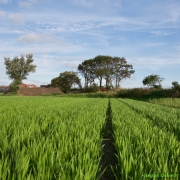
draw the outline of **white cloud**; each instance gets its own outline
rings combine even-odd
[[[157,43],[144,43],[143,42],[142,47],[157,47],[166,45],[166,43],[161,43],[155,42]]]
[[[174,32],[170,32],[160,31],[151,31],[151,35],[152,33],[153,35],[149,37],[160,36],[167,36],[173,34],[174,34]]]
[[[76,44],[78,45],[69,42],[65,42],[57,37],[55,36],[44,34],[29,33],[22,36],[21,35],[19,39],[19,43],[14,40],[12,41],[10,40],[8,44],[6,42],[6,44],[0,41],[1,53],[1,57],[20,54],[24,54],[33,53],[33,54],[38,53],[48,54],[49,56],[49,53],[62,53],[83,52],[85,48],[83,45],[79,44]],[[7,53],[8,51],[8,55]]]
[[[33,33],[29,33],[25,35],[24,35],[19,38],[19,42],[26,43],[33,43],[37,42],[36,43],[40,42],[44,42],[48,43],[53,42],[51,43],[55,42],[59,42],[61,40],[59,40],[55,37],[54,37],[51,35],[41,34]]]
[[[30,43],[37,42],[41,41],[41,36],[34,33],[31,33],[27,34],[23,36],[22,35],[19,39],[20,42],[26,43]]]
[[[65,65],[62,67],[72,69],[77,69],[78,65],[78,62],[77,64],[68,62],[63,64]]]
[[[24,23],[24,19],[22,15],[18,13],[10,15],[9,16],[10,21],[16,24],[23,24]]]
[[[44,54],[57,53],[62,55],[62,53],[64,54],[76,52],[82,52],[84,51],[84,47],[79,45],[68,44],[64,43],[42,43],[40,44],[35,43],[31,44],[27,44],[26,46],[21,44],[11,45],[7,44],[3,44],[3,46],[1,46],[1,57],[12,56],[19,54],[23,54],[23,55],[31,53],[36,54]]]
[[[109,8],[111,6],[115,6],[119,8],[120,6],[121,8],[121,0],[113,0],[113,2],[109,0],[103,0],[99,1],[95,0],[89,0],[91,1],[87,0],[72,0],[70,1],[76,4],[88,7],[92,7],[92,6],[94,7],[95,6],[102,9],[106,8],[105,9],[108,7]]]
[[[4,3],[5,4],[9,2],[11,2],[11,0],[0,0],[0,3]]]
[[[159,57],[158,56],[154,57],[142,57],[131,59],[132,58],[128,59],[129,64],[130,63],[134,65],[135,69],[139,68],[137,69],[147,69],[154,70],[161,69],[167,67],[175,67],[180,66],[180,62],[179,58],[175,56],[171,56],[168,58],[163,57],[159,56]],[[171,60],[174,59],[173,61]]]
[[[38,1],[36,0],[28,0],[24,1],[20,0],[18,3],[19,7],[22,8],[26,8],[28,9],[32,8],[33,4],[34,4]]]
[[[14,34],[20,34],[24,33],[24,31],[18,30],[17,31],[16,29],[11,32]]]
[[[4,17],[6,13],[5,12],[0,10],[0,17]]]
[[[93,6],[95,4],[91,1],[90,3],[88,0],[76,0],[74,1],[76,4],[80,4],[84,6]]]
[[[180,8],[179,4],[169,4],[167,8],[165,9],[168,9],[167,14],[169,15],[168,20],[174,23],[178,22],[180,19]]]

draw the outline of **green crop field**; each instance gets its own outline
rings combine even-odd
[[[107,115],[106,113],[108,106],[109,98],[81,98],[59,97],[30,97],[8,96],[10,97],[0,96],[0,180],[84,180],[95,180],[102,179],[100,174],[101,160],[103,153],[102,134],[105,128]],[[115,175],[118,180],[138,180],[151,179],[176,180],[180,179],[179,171],[180,169],[180,110],[154,104],[127,99],[114,99],[110,99],[114,144],[117,151],[116,157],[119,165]]]
[[[114,98],[111,102],[113,117],[115,136],[116,148],[118,151],[118,160],[121,168],[120,170],[122,179],[148,179],[146,178],[161,179],[178,179],[178,175],[180,167],[180,111],[169,109],[171,108],[160,107],[152,104],[130,100],[126,100],[120,99],[116,100]]]
[[[105,118],[105,112],[107,108],[108,99],[78,99],[45,97],[12,97],[10,98],[4,97],[0,99],[0,125],[1,129],[0,134],[0,179],[18,180],[31,179],[41,180],[44,179],[61,179],[65,180],[72,179],[76,180],[85,179],[95,179],[98,169],[101,154],[101,143],[100,134]]]
[[[155,98],[147,100],[151,103],[157,104],[170,107],[175,108],[179,108],[180,110],[180,98],[162,98],[156,99],[158,98]]]

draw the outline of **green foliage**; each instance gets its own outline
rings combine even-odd
[[[20,81],[16,80],[12,80],[14,81],[9,85],[10,91],[11,92],[17,93],[20,88],[19,85],[20,85]]]
[[[22,83],[22,80],[27,79],[27,75],[28,76],[30,72],[35,72],[36,65],[30,64],[34,61],[33,58],[33,54],[30,54],[26,55],[27,61],[26,59],[26,62],[24,56],[21,56],[21,58],[15,57],[14,56],[13,60],[10,60],[10,58],[4,58],[5,62],[4,63],[6,67],[6,74],[10,76],[8,77],[11,79],[19,82]]]
[[[154,174],[158,175],[159,178],[162,174],[165,175],[172,174],[174,175],[172,179],[178,179],[178,174],[180,166],[179,156],[180,150],[180,145],[179,141],[180,135],[179,111],[169,108],[161,106],[148,103],[141,102],[128,99],[111,99],[111,105],[114,123],[113,124],[114,134],[115,140],[115,144],[117,151],[117,156],[119,163],[120,168],[119,172],[121,176],[121,179],[138,180],[142,180],[146,179],[145,174],[153,177]]]
[[[95,67],[95,63],[94,63],[93,59],[88,59],[90,60],[85,60],[85,61],[81,63],[83,64],[79,64],[78,68],[78,72],[84,77],[85,83],[84,87],[85,89],[88,88],[89,83],[91,85],[94,81],[96,77],[94,71]]]
[[[1,179],[10,180],[24,180],[28,179],[37,180],[49,179],[58,180],[93,180],[97,179],[99,164],[101,156],[101,139],[100,134],[105,118],[105,114],[107,107],[108,99],[79,98],[79,99],[46,97],[25,97],[0,97],[0,103],[4,105],[0,107],[0,125],[1,129],[0,134],[0,142],[1,148],[0,155],[0,171]]]
[[[59,87],[60,86],[59,83],[59,77],[55,77],[57,78],[53,78],[51,81],[51,85],[49,86],[54,87]]]
[[[108,99],[80,98],[38,97],[5,97],[0,97],[0,103],[4,105],[0,107],[0,141],[1,149],[0,153],[1,157],[0,165],[1,179],[11,180],[14,179],[22,180],[27,179],[51,179],[64,180],[68,179],[79,180],[97,180],[102,178],[98,175],[99,169],[99,165],[102,154],[102,138],[101,133],[104,128],[103,126],[105,121]],[[141,102],[128,99],[111,99],[111,106],[112,112],[114,144],[117,151],[116,157],[117,157],[120,169],[117,169],[119,179],[140,180],[144,179],[143,175],[152,173],[168,175],[173,173],[174,179],[178,179],[178,174],[180,166],[179,156],[180,154],[180,124],[179,120],[180,114],[179,110],[149,103]],[[89,93],[96,95],[97,93]]]
[[[66,71],[62,73],[60,73],[60,76],[51,80],[51,86],[56,87],[58,87],[65,93],[71,92],[70,91],[73,86],[74,85],[78,85],[81,89],[81,83],[79,77],[78,77],[76,72],[70,71]]]
[[[94,83],[89,87],[84,88],[84,92],[87,93],[97,92],[99,89],[98,85]]]
[[[178,94],[172,89],[151,89],[137,88],[133,88],[131,89],[123,89],[118,92],[117,93],[117,97],[122,98],[155,98],[172,97],[178,97]]]
[[[102,80],[104,79],[106,83],[106,88],[113,87],[120,87],[120,81],[123,79],[130,78],[131,75],[135,72],[132,65],[128,64],[125,58],[113,57],[109,56],[105,56],[99,55],[92,59],[86,60],[80,64],[79,64],[78,68],[78,72],[82,75],[85,81],[85,88],[92,85],[95,79],[98,79],[99,81],[99,85],[100,89],[102,85]],[[114,81],[114,86],[113,84]]]
[[[148,99],[148,102],[156,104],[159,104],[165,106],[176,108],[180,108],[180,99],[178,98],[152,98]]]
[[[180,91],[180,86],[178,82],[176,81],[172,82],[173,87],[171,88],[177,90],[175,91]]]
[[[163,78],[158,75],[150,75],[146,77],[145,77],[142,82],[143,82],[143,85],[148,85],[146,86],[159,89],[163,88],[161,86],[161,82],[165,79]]]
[[[154,88],[157,89],[162,89],[162,86],[160,85],[154,85]]]

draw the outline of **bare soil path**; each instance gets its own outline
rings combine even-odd
[[[114,135],[112,125],[112,112],[110,104],[110,100],[109,99],[108,108],[106,114],[106,119],[103,132],[103,140],[101,146],[102,144],[102,155],[103,153],[100,163],[100,174],[102,173],[103,173],[102,177],[101,176],[100,180],[120,180],[120,174],[118,178],[119,171],[118,173],[119,167],[118,161],[116,156],[117,152],[114,143]],[[105,169],[106,169],[104,172],[104,174],[103,171]]]

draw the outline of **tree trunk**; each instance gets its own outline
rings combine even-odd
[[[100,90],[102,86],[102,77],[100,77]]]

